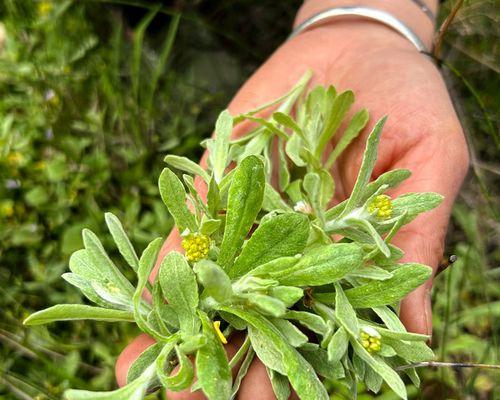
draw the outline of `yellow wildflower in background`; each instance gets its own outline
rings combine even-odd
[[[50,1],[40,1],[38,4],[37,12],[40,17],[43,17],[47,15],[52,11],[53,7],[53,3]]]

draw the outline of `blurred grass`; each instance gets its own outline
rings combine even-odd
[[[119,1],[58,2],[5,0],[0,5],[0,255],[0,399],[58,399],[66,387],[106,389],[114,386],[113,363],[121,348],[137,333],[128,325],[67,323],[27,330],[20,325],[23,318],[32,311],[59,302],[81,302],[81,297],[59,278],[66,269],[68,255],[80,245],[80,230],[87,226],[102,235],[103,213],[109,210],[118,214],[135,244],[142,247],[152,238],[167,233],[172,224],[157,194],[156,181],[166,151],[199,158],[198,140],[209,135],[216,115],[253,70],[287,37],[298,1],[278,2],[228,1],[178,1],[159,8],[155,3],[135,0]],[[500,104],[498,4],[492,0],[468,0],[445,35],[442,70],[468,137],[472,155],[472,168],[455,207],[447,241],[447,254],[458,254],[458,261],[437,278],[433,293],[434,323],[433,345],[440,361],[499,363],[500,270],[498,129]],[[411,399],[500,399],[499,373],[490,369],[423,369],[423,391],[410,390]],[[442,5],[440,19],[446,17],[454,1],[447,1]],[[338,387],[334,398],[350,398]],[[393,399],[391,392],[384,391],[377,399]],[[374,397],[361,393],[360,400]],[[176,16],[182,9],[180,22]]]

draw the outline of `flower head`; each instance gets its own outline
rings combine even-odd
[[[294,211],[302,213],[307,215],[312,213],[312,209],[310,205],[304,201],[302,200],[301,200],[294,205]]]
[[[379,195],[375,197],[368,207],[368,211],[375,214],[378,219],[383,220],[391,218],[392,214],[392,205],[391,198],[386,195]]]
[[[370,353],[376,353],[380,351],[381,347],[381,337],[379,333],[374,328],[368,327],[363,327],[360,334],[361,338],[361,343],[364,348]]]
[[[182,246],[185,251],[186,257],[190,262],[196,262],[207,257],[210,246],[210,239],[208,236],[198,233],[191,233],[186,235],[182,241]]]

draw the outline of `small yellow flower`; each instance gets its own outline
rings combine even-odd
[[[370,353],[378,353],[381,348],[381,337],[379,333],[374,329],[370,327],[364,327],[360,333],[362,346]]]
[[[53,5],[51,1],[40,1],[37,8],[38,14],[39,16],[43,17],[50,13],[52,11],[53,7]]]
[[[105,285],[106,289],[111,293],[117,294],[122,292],[121,291],[120,288],[116,286],[113,282],[107,282]]]
[[[218,337],[223,344],[227,344],[227,340],[223,334],[220,329],[220,325],[221,321],[213,321],[213,325]]]
[[[8,199],[9,200],[5,200],[0,203],[0,216],[7,217],[11,217],[14,213],[14,204],[12,200]]]
[[[368,211],[373,214],[376,210],[376,218],[383,220],[391,218],[392,214],[392,205],[391,198],[386,195],[377,195],[368,207]]]
[[[7,156],[7,160],[10,166],[16,166],[23,162],[23,157],[21,153],[19,152],[12,152]]]
[[[210,239],[208,236],[198,233],[191,233],[186,236],[182,241],[182,246],[185,252],[187,259],[191,262],[196,262],[207,257],[209,251],[210,245]]]
[[[46,166],[46,165],[45,161],[41,160],[41,161],[36,162],[34,166],[35,169],[38,170],[44,170]]]

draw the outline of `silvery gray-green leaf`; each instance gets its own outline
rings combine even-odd
[[[105,214],[105,220],[109,230],[112,235],[115,242],[121,254],[134,271],[137,271],[139,267],[139,260],[137,255],[128,237],[125,232],[121,223],[117,217],[109,212]]]
[[[168,375],[164,373],[164,360],[158,363],[156,368],[157,374],[160,380],[165,387],[172,391],[181,391],[190,387],[194,377],[194,369],[191,360],[179,348],[179,346],[175,346],[175,352],[179,363],[179,367],[175,374]],[[158,360],[160,360],[159,356]]]
[[[233,292],[230,278],[219,265],[208,259],[204,259],[197,262],[192,270],[196,273],[199,282],[202,284],[209,296],[213,297],[216,300],[221,302],[230,300],[234,293]]]
[[[93,399],[102,400],[143,400],[151,379],[154,379],[154,365],[145,370],[143,374],[132,382],[121,388],[113,391],[105,392],[97,392],[82,390],[75,390],[71,389],[66,391],[63,396],[67,400],[95,400]]]
[[[247,352],[245,357],[239,369],[235,379],[232,387],[232,391],[231,400],[235,399],[239,390],[241,383],[246,375],[250,367],[255,355],[255,351],[250,347]]]
[[[294,390],[300,398],[308,399],[327,400],[329,397],[326,390],[318,378],[314,370],[308,362],[292,347],[287,343],[279,332],[268,320],[256,313],[236,308],[221,307],[222,310],[233,313],[245,320],[263,335],[267,338],[267,342],[271,344],[286,362],[283,366],[284,370],[279,372],[287,376]]]
[[[392,199],[393,213],[395,215],[399,215],[406,212],[405,223],[409,223],[411,221],[421,213],[434,209],[441,204],[444,198],[443,196],[437,193],[427,192],[429,193],[408,193],[400,196],[393,200]]]
[[[346,352],[348,347],[349,341],[348,337],[347,332],[343,326],[340,326],[338,330],[334,334],[330,340],[327,349],[329,363],[336,363],[340,361]]]
[[[167,254],[162,261],[158,275],[163,292],[168,302],[177,313],[181,331],[187,336],[198,333],[200,325],[199,319],[196,312],[199,300],[198,293],[198,287],[195,275],[183,255],[174,251]]]
[[[392,273],[374,265],[366,265],[361,268],[359,268],[353,272],[349,274],[349,276],[374,280],[386,280],[392,277],[393,275]]]
[[[215,139],[212,146],[209,149],[209,158],[210,158],[215,180],[218,183],[220,183],[228,162],[229,141],[233,126],[233,118],[227,110],[224,110],[219,116],[216,122],[215,129]]]
[[[432,274],[431,268],[421,264],[409,263],[402,265],[393,271],[393,277],[383,281],[372,281],[364,285],[354,288],[346,290],[346,295],[351,305],[356,308],[363,308],[374,307],[392,304],[406,296],[406,295],[426,281]]]
[[[159,182],[158,182],[161,198],[167,207],[175,222],[176,226],[181,233],[186,229],[188,229],[193,232],[197,230],[197,226],[195,218],[189,209],[186,203],[186,192],[182,183],[175,173],[165,167],[159,178]]]
[[[328,170],[332,168],[335,162],[339,156],[349,145],[361,132],[365,126],[368,121],[369,117],[368,111],[365,109],[359,111],[353,116],[339,141],[333,150],[328,157],[325,167]]]
[[[291,207],[283,200],[281,196],[269,183],[265,183],[264,196],[262,205],[262,209],[268,211],[281,210],[289,212],[293,211]]]
[[[323,285],[337,281],[343,277],[349,272],[354,270],[360,267],[363,261],[363,253],[361,249],[357,244],[351,243],[344,243],[342,244],[333,244],[315,248],[303,256],[294,266],[287,270],[269,274],[272,277],[280,281],[281,284],[294,286],[316,286]]]
[[[274,297],[282,301],[287,307],[291,307],[300,300],[303,296],[303,289],[298,287],[290,286],[276,286],[270,288],[268,292],[270,296]]]
[[[396,394],[401,398],[405,400],[407,399],[407,395],[406,388],[404,383],[397,373],[390,367],[380,358],[375,358],[363,348],[356,338],[352,338],[351,343],[357,355],[365,362],[379,375],[380,375],[383,379]]]
[[[235,170],[229,191],[225,230],[220,250],[218,262],[225,270],[229,269],[242,245],[245,238],[253,224],[262,204],[264,192],[264,173],[263,164],[261,160],[253,155],[244,159]]]
[[[24,325],[39,325],[59,321],[83,320],[88,319],[99,321],[111,322],[124,321],[132,322],[134,319],[132,312],[128,311],[110,309],[85,305],[79,304],[59,304],[34,313],[24,320]]]
[[[343,366],[340,362],[335,363],[331,363],[328,359],[327,351],[321,348],[316,344],[311,343],[307,343],[297,349],[300,353],[313,367],[318,374],[323,377],[331,380],[335,380],[339,379],[344,378],[345,374]]]
[[[137,286],[133,295],[134,317],[138,326],[144,331],[156,339],[159,340],[163,339],[163,335],[148,324],[146,317],[146,306],[149,308],[145,303],[142,296],[145,288],[156,262],[162,243],[162,238],[155,238],[146,248],[143,252],[139,261],[139,268],[137,272],[138,279]]]
[[[271,218],[260,224],[245,245],[229,271],[229,275],[234,278],[243,275],[257,266],[261,265],[278,258],[288,256],[293,256],[303,251],[305,247],[309,233],[309,225],[307,217],[303,215],[295,213],[284,213]]]
[[[326,332],[327,328],[325,321],[319,316],[310,312],[302,311],[289,310],[284,316],[283,318],[295,320],[305,327],[323,336]]]
[[[134,292],[134,288],[130,283],[114,264],[107,254],[99,238],[91,231],[85,228],[82,232],[83,241],[87,252],[88,260],[94,266],[93,269],[99,269],[107,281],[106,283],[110,282],[113,284],[125,293],[130,295]]]
[[[269,320],[273,323],[273,324],[280,332],[286,339],[288,343],[294,347],[299,347],[303,345],[308,342],[308,337],[303,333],[293,324],[287,320],[279,318],[273,318]]]
[[[367,142],[365,152],[363,156],[362,162],[355,185],[344,209],[340,215],[345,216],[361,204],[364,195],[364,191],[369,181],[377,159],[377,148],[383,128],[387,118],[385,117],[377,122],[369,136]]]
[[[163,343],[155,343],[143,350],[142,352],[131,365],[128,371],[126,380],[127,384],[128,384],[140,377],[145,371],[149,367],[155,362],[161,352],[164,345]]]
[[[353,337],[357,337],[359,333],[359,326],[355,310],[350,303],[343,290],[339,284],[335,284],[336,297],[335,306],[335,314],[336,318],[342,325],[349,334]]]
[[[198,164],[185,157],[178,156],[174,155],[167,155],[164,160],[168,164],[173,167],[185,172],[195,175],[199,176],[207,183],[209,183],[210,178],[207,172]]]
[[[217,335],[211,322],[205,313],[199,311],[199,315],[202,325],[203,332],[207,339],[207,343],[197,351],[196,360],[196,368],[198,380],[205,395],[211,400],[230,400],[232,392],[232,381],[231,372],[225,351]]]
[[[266,368],[273,390],[277,400],[288,400],[291,393],[289,384],[288,380],[286,376],[282,375],[275,371],[268,368]]]

